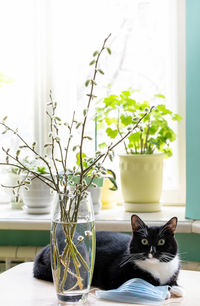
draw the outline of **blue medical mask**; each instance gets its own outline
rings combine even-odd
[[[96,295],[98,298],[121,302],[134,303],[152,305],[161,305],[162,303],[166,298],[168,290],[168,286],[154,286],[144,280],[138,278],[134,278],[129,280],[116,289],[105,291],[98,290],[96,291]]]

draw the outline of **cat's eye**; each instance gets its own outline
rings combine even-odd
[[[159,246],[163,246],[165,244],[165,240],[164,239],[160,239],[157,244]]]
[[[141,243],[144,245],[148,245],[148,240],[144,238],[144,239],[141,240]]]

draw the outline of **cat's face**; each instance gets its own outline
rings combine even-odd
[[[174,235],[177,223],[177,219],[175,216],[171,219],[163,226],[148,227],[138,216],[134,215],[131,218],[131,220],[133,233],[129,248],[133,260],[139,260],[144,261],[144,260],[148,261],[152,263],[161,262],[168,262],[172,260],[177,254],[177,244]]]

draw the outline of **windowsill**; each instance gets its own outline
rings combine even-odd
[[[4,229],[21,230],[50,230],[50,214],[38,215],[33,215],[27,214],[22,210],[18,210],[12,209],[8,203],[0,203],[0,230]],[[140,217],[149,225],[162,225],[172,217],[177,216],[179,221],[177,229],[177,233],[200,233],[200,221],[197,221],[189,219],[185,219],[185,207],[179,206],[163,206],[161,212],[147,213],[139,213]],[[99,214],[95,216],[96,222],[96,230],[103,230],[123,232],[130,232],[131,230],[130,220],[132,213],[124,211],[123,206],[116,206],[114,209],[102,210]]]

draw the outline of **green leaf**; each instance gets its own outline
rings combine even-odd
[[[180,122],[183,118],[183,117],[177,114],[174,114],[172,118],[172,120]]]
[[[164,128],[163,128],[159,131],[159,135],[161,135],[164,143],[166,143],[167,140],[170,140],[168,141],[172,142],[176,140],[176,135],[172,129],[168,127]]]
[[[97,71],[102,74],[104,75],[104,72],[100,69],[97,70]]]
[[[139,142],[140,140],[141,133],[140,132],[136,132],[136,133],[131,134],[128,138],[130,142],[135,143],[135,142]]]
[[[157,105],[157,109],[163,113],[162,115],[167,115],[167,114],[171,115],[172,113],[173,112],[165,108],[167,107],[163,104],[159,104],[161,105]]]
[[[79,167],[80,166],[80,152],[76,154],[76,163]],[[82,153],[82,158],[83,160],[86,156],[87,157],[85,153]],[[87,164],[84,160],[83,165],[85,167],[87,167]]]
[[[126,126],[130,125],[131,123],[132,125],[132,116],[127,116],[122,114],[120,117],[122,124],[124,124]]]
[[[156,147],[159,151],[160,149],[161,142],[159,137],[155,138],[157,139],[150,138],[148,142],[149,142],[149,144],[156,146]]]
[[[106,170],[107,174],[113,175],[111,176],[115,179],[113,180],[116,180],[116,175],[114,171],[110,169],[108,169]]]
[[[90,65],[92,65],[96,63],[96,60],[92,60],[89,64]]]
[[[103,102],[107,108],[109,106],[115,109],[116,107],[116,103],[118,100],[118,96],[114,95],[110,95],[109,97],[105,98]]]
[[[123,97],[127,98],[131,96],[131,95],[130,91],[126,90],[128,91],[122,91],[120,95],[120,97],[122,97],[125,98]]]
[[[111,55],[111,53],[112,53],[110,48],[108,47],[106,47],[108,53]]]
[[[93,58],[94,57],[99,54],[99,51],[95,51],[93,54]]]
[[[172,149],[170,148],[166,148],[161,151],[164,153],[165,153],[165,157],[167,158],[172,156],[173,154]]]
[[[165,99],[167,98],[162,94],[156,94],[153,96]]]
[[[16,157],[18,157],[21,151],[19,150],[17,150],[16,155]]]
[[[149,129],[149,135],[155,135],[158,130],[158,127],[154,125],[152,125]]]
[[[91,81],[92,80],[87,80],[85,83],[86,88],[87,87]]]
[[[110,128],[108,128],[107,127],[106,132],[109,137],[114,139],[117,135],[118,134],[118,130],[116,129],[114,130]]]
[[[50,143],[46,143],[45,145],[44,143],[44,148],[48,148],[46,147],[51,146],[53,145]]]
[[[116,124],[117,124],[117,120],[118,119],[114,118],[105,117],[104,119],[107,125]]]
[[[84,138],[89,140],[93,140],[93,138],[89,136],[84,136]]]
[[[97,146],[101,149],[105,149],[103,148],[107,147],[107,144],[104,142],[100,144]]]
[[[76,129],[78,129],[82,123],[80,121],[78,124],[77,122]]]
[[[2,121],[6,121],[8,117],[9,116],[5,116]]]
[[[88,113],[88,109],[84,109],[83,112],[84,117],[86,117],[87,113]]]
[[[42,174],[46,174],[47,173],[45,167],[37,167],[37,172],[38,172]]]
[[[111,182],[113,185],[110,189],[109,187],[110,190],[115,191],[118,189],[117,183],[116,182],[114,178],[113,177],[109,177],[108,175],[108,178]]]

